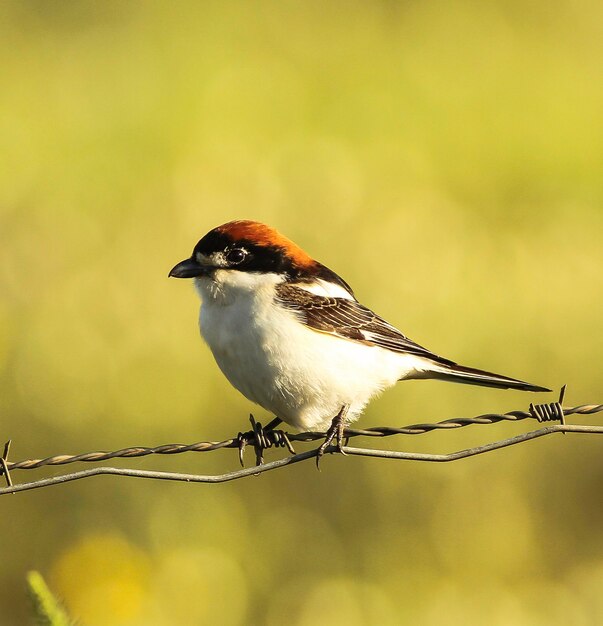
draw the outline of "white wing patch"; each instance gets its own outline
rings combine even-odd
[[[349,292],[340,285],[319,278],[310,283],[296,283],[295,287],[299,288],[312,294],[324,297],[329,297],[340,298],[354,301],[355,299]]]

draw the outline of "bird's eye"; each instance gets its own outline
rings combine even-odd
[[[226,253],[226,260],[231,264],[239,264],[244,260],[247,255],[246,251],[240,248],[234,248]]]

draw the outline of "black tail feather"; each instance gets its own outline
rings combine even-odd
[[[430,378],[459,383],[483,386],[504,389],[514,389],[535,392],[547,392],[551,391],[550,389],[505,376],[478,369],[455,364],[449,365],[433,364],[437,366],[432,370],[426,371],[419,377],[424,378]]]

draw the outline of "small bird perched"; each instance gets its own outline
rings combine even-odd
[[[192,278],[201,299],[200,330],[218,365],[231,384],[245,396],[290,425],[303,430],[329,429],[318,459],[336,435],[340,451],[345,425],[357,419],[365,406],[375,395],[403,379],[434,379],[499,388],[539,392],[549,389],[504,376],[460,365],[415,343],[386,321],[358,302],[350,286],[337,274],[311,257],[294,243],[269,226],[254,221],[243,220],[230,222],[213,229],[198,242],[191,257],[177,264],[169,273],[169,277]]]

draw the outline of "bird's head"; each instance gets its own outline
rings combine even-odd
[[[190,258],[179,263],[170,271],[169,277],[207,279],[220,282],[248,282],[252,277],[256,279],[268,274],[275,279],[290,280],[304,275],[311,275],[319,264],[298,246],[273,228],[258,222],[247,220],[240,220],[226,223],[211,230],[196,245]]]
[[[215,284],[238,286],[251,289],[256,288],[261,281],[268,281],[272,284],[285,281],[298,282],[310,282],[316,280],[325,280],[339,285],[351,293],[349,286],[333,272],[315,260],[292,241],[270,226],[252,220],[237,220],[219,226],[208,232],[196,245],[190,258],[180,262],[170,271],[169,276],[179,278],[195,278],[198,286],[208,282]]]

